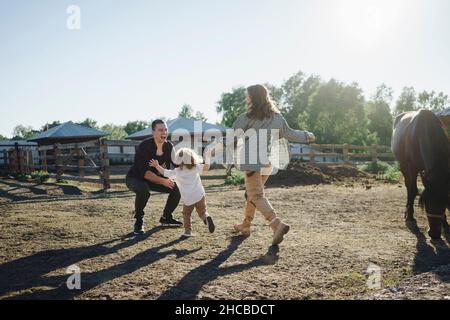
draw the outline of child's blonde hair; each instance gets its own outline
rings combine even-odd
[[[177,151],[175,155],[175,159],[174,163],[179,166],[180,169],[183,169],[185,167],[190,170],[198,164],[202,162],[203,160],[194,150],[187,148],[182,148]]]

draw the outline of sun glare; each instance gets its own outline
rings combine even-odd
[[[400,18],[401,9],[405,2],[397,0],[397,1],[378,0],[374,1],[348,0],[339,0],[337,3],[338,22],[345,37],[359,45],[371,46],[375,44],[385,35],[394,28],[398,27]]]

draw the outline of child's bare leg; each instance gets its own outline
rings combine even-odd
[[[212,217],[208,214],[206,204],[206,200],[204,196],[200,201],[195,204],[195,207],[197,212],[199,216],[206,225],[208,226],[209,232],[213,233],[215,229],[215,226],[213,222]]]
[[[192,228],[191,225],[191,215],[194,208],[194,206],[188,206],[184,205],[183,208],[183,225],[185,230],[185,234],[191,233]]]

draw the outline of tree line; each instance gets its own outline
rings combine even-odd
[[[278,87],[271,84],[265,84],[271,93],[273,99],[291,127],[310,131],[315,133],[318,143],[326,143],[368,145],[373,144],[390,145],[394,117],[402,112],[423,109],[439,111],[449,106],[450,102],[449,96],[441,92],[430,91],[416,92],[413,87],[405,87],[395,102],[393,100],[393,89],[384,84],[379,85],[371,97],[365,97],[362,90],[356,82],[349,84],[333,79],[325,81],[316,75],[308,75],[300,71],[289,78]],[[223,93],[217,105],[217,112],[222,115],[222,124],[226,126],[232,126],[238,115],[246,111],[245,95],[247,90],[242,86],[234,88],[231,92]]]
[[[382,83],[371,96],[365,97],[362,90],[356,82],[349,84],[333,79],[325,81],[316,75],[308,75],[299,71],[278,86],[266,84],[271,93],[272,98],[291,127],[297,129],[302,129],[314,132],[317,138],[317,143],[345,143],[363,145],[377,144],[389,145],[391,137],[394,117],[402,112],[423,109],[439,111],[449,106],[450,100],[448,96],[442,92],[428,91],[417,92],[413,87],[405,87],[394,103],[393,98],[393,89]],[[245,94],[246,90],[244,86],[239,86],[228,92],[222,93],[215,109],[222,117],[221,124],[227,127],[231,127],[238,116],[247,110]],[[78,124],[98,129],[109,134],[109,139],[120,140],[131,134],[150,127],[152,121],[129,121],[125,125],[107,124],[99,126],[95,120],[88,118]],[[58,120],[44,125],[38,130],[22,125],[15,126],[12,140],[28,139],[40,132],[44,131],[61,124]],[[193,107],[185,103],[181,108],[178,116],[199,120],[207,121],[205,115],[199,111],[195,112]],[[0,139],[7,139],[1,135]]]

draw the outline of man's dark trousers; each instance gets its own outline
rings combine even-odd
[[[163,217],[168,218],[172,218],[172,214],[177,207],[179,203],[180,199],[180,193],[178,187],[174,185],[173,189],[168,188],[162,185],[156,184],[146,180],[128,176],[126,178],[126,184],[128,188],[136,194],[135,203],[135,219],[142,219],[144,216],[144,209],[146,206],[150,197],[150,191],[165,193],[169,194],[163,213]]]

